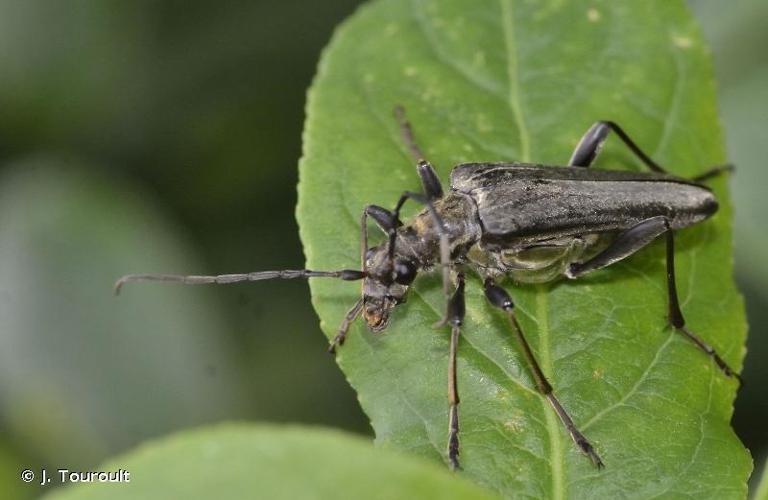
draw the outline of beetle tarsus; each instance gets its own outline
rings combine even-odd
[[[605,466],[593,446],[584,435],[580,432],[571,418],[551,391],[545,395],[568,432],[574,442],[579,448],[590,460],[599,470]]]
[[[449,427],[448,450],[448,455],[449,465],[452,470],[460,470],[460,466],[458,458],[459,454],[459,441],[458,437],[459,429],[458,404],[451,404],[449,411]]]
[[[591,444],[583,435],[579,434],[580,438],[575,441],[578,446],[584,454],[586,454],[593,464],[598,470],[604,468],[605,466],[601,459],[594,449],[594,448]]]
[[[732,369],[717,352],[716,350],[707,343],[703,341],[700,337],[689,330],[684,326],[676,328],[676,329],[690,340],[701,350],[710,357],[712,358],[715,363],[725,376],[736,379],[741,387],[743,382],[741,376]]]
[[[735,166],[732,164],[724,164],[715,166],[704,172],[690,179],[696,182],[702,182],[711,178],[727,172],[731,173],[735,171]]]

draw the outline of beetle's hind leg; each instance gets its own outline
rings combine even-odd
[[[592,271],[605,267],[629,256],[646,246],[662,234],[666,234],[666,258],[668,309],[668,318],[671,325],[678,331],[690,340],[700,349],[714,360],[718,367],[729,377],[735,377],[741,382],[739,375],[733,370],[729,366],[715,350],[698,336],[686,328],[684,317],[680,308],[677,292],[674,263],[674,236],[666,216],[657,216],[642,221],[619,235],[608,247],[598,254],[585,262],[571,264],[566,272],[566,276],[570,278],[576,278]]]
[[[594,123],[582,137],[575,149],[568,163],[569,166],[582,167],[590,167],[597,157],[609,133],[613,131],[636,156],[651,170],[659,173],[668,174],[668,172],[645,153],[629,136],[619,125],[611,121],[604,120]]]
[[[582,137],[575,149],[569,161],[567,166],[582,167],[590,167],[597,157],[609,133],[613,131],[632,152],[651,170],[658,173],[669,174],[669,172],[648,156],[629,136],[616,122],[604,120],[594,123]],[[724,172],[733,170],[733,165],[720,165],[712,168],[690,179],[697,182],[708,179]]]
[[[521,348],[538,390],[545,396],[566,428],[574,442],[579,448],[592,462],[599,470],[604,464],[592,445],[588,440],[578,429],[573,421],[553,393],[553,389],[540,367],[531,349],[515,316],[513,303],[507,292],[496,284],[492,278],[485,278],[484,285],[486,298],[492,305],[502,310],[506,313],[515,336]]]
[[[674,264],[674,237],[673,232],[667,224],[666,235],[666,257],[669,318],[670,324],[694,343],[701,350],[713,359],[726,376],[735,377],[741,385],[742,380],[739,374],[734,371],[730,367],[715,350],[715,349],[705,342],[697,335],[687,329],[685,323],[684,317],[680,308],[677,294]]]

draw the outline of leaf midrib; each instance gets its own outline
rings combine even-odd
[[[514,20],[512,8],[512,0],[500,0],[502,24],[507,58],[507,74],[509,82],[508,104],[518,129],[520,148],[520,156],[519,160],[526,163],[531,161],[531,143],[530,136],[522,109],[519,89],[520,85],[519,78],[516,43],[514,35]],[[565,499],[563,469],[563,453],[556,416],[549,408],[544,398],[540,398],[545,418],[550,444],[550,458],[552,482],[552,499]],[[551,377],[552,369],[552,363],[549,343],[548,306],[548,297],[546,288],[540,284],[536,289],[536,315],[539,320],[538,331],[540,344],[538,349],[543,371]]]

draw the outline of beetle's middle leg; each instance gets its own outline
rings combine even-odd
[[[658,164],[639,147],[619,125],[611,121],[604,120],[594,123],[582,137],[568,162],[568,166],[581,167],[590,167],[597,157],[609,133],[613,131],[636,156],[652,171],[664,174],[670,173]],[[695,176],[692,180],[697,181],[702,181],[726,171],[732,171],[732,165],[722,165],[713,167],[699,175]]]
[[[570,278],[576,278],[592,271],[605,267],[629,256],[650,243],[662,234],[666,234],[666,260],[668,303],[668,318],[671,325],[690,340],[700,349],[712,358],[725,375],[736,378],[741,381],[739,375],[734,371],[730,367],[714,349],[697,335],[686,328],[684,317],[680,308],[677,292],[674,263],[674,236],[666,216],[656,216],[642,221],[622,233],[604,250],[586,262],[570,264],[565,274]]]
[[[464,280],[463,272],[457,274],[457,285],[454,293],[448,303],[447,322],[451,327],[451,335],[449,356],[448,379],[449,421],[448,431],[449,435],[447,449],[449,464],[453,470],[460,468],[458,459],[459,453],[459,418],[458,409],[460,401],[458,391],[456,369],[456,359],[460,329],[465,315]]]
[[[494,282],[493,278],[485,278],[484,283],[485,294],[488,301],[494,306],[501,309],[506,313],[515,336],[522,349],[524,356],[535,381],[537,388],[547,399],[568,431],[573,441],[598,469],[605,466],[592,445],[579,430],[553,393],[553,389],[540,367],[531,349],[515,316],[513,303],[508,293]]]

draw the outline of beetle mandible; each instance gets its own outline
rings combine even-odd
[[[604,466],[600,456],[560,403],[538,363],[517,320],[512,297],[496,282],[505,275],[520,283],[540,283],[564,277],[574,279],[622,260],[664,235],[666,244],[666,276],[669,324],[715,361],[726,376],[739,377],[710,345],[686,327],[677,296],[674,262],[674,231],[703,221],[717,212],[718,204],[712,192],[700,182],[732,168],[728,165],[715,167],[690,180],[672,175],[644,153],[619,125],[611,121],[598,121],[582,136],[566,166],[519,163],[466,163],[455,166],[450,175],[450,191],[444,192],[437,174],[417,144],[402,107],[394,108],[406,146],[417,165],[423,193],[404,192],[392,211],[376,205],[365,206],[361,219],[361,270],[347,269],[335,271],[287,270],[208,276],[141,274],[123,276],[115,284],[116,294],[126,282],[159,281],[199,284],[303,278],[330,277],[349,281],[362,280],[362,297],[349,309],[328,349],[332,353],[343,344],[352,322],[362,315],[369,329],[378,333],[387,327],[392,309],[405,300],[409,288],[419,272],[440,268],[447,309],[439,324],[451,327],[448,369],[449,425],[447,451],[449,467],[459,468],[459,399],[456,369],[458,341],[465,312],[464,295],[466,267],[481,276],[487,301],[506,315],[539,392],[547,399],[577,446],[598,469]],[[611,131],[652,171],[649,173],[590,169]],[[368,221],[369,217],[387,234],[385,243],[368,248]],[[404,225],[399,213],[408,199],[423,204],[425,208]]]

